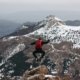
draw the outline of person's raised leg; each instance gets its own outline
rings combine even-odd
[[[41,53],[42,53],[41,57],[42,59],[45,55],[45,51],[42,50]]]
[[[37,53],[36,49],[33,53],[33,55],[36,59],[37,58],[36,53]]]
[[[44,57],[45,53],[42,49],[40,52],[41,53],[41,57],[38,59],[40,63],[42,61],[40,60]]]
[[[38,52],[36,50],[33,52],[33,56],[34,56],[36,61],[38,62],[38,59],[36,55]]]

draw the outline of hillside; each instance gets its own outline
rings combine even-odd
[[[33,31],[34,31],[35,25],[36,27],[36,22],[25,22],[25,24],[24,22],[20,28],[17,29],[19,30],[17,30],[12,33],[6,36],[15,36],[24,35],[29,33]]]
[[[18,76],[22,77],[23,73],[30,68],[31,64],[33,67],[37,67],[39,65],[37,64],[36,64],[33,56],[32,53],[35,49],[34,46],[30,46],[30,43],[35,41],[36,40],[40,37],[41,37],[43,41],[47,41],[45,40],[50,39],[50,43],[46,44],[48,45],[43,45],[43,49],[46,53],[44,60],[41,65],[45,65],[49,71],[50,73],[54,75],[56,72],[57,76],[58,74],[66,76],[65,75],[71,76],[69,77],[74,78],[75,78],[79,76],[80,74],[80,48],[79,44],[80,41],[79,36],[80,32],[80,27],[77,27],[73,28],[73,26],[69,26],[65,25],[65,23],[60,19],[55,16],[52,15],[48,16],[43,20],[37,23],[34,29],[34,31],[24,35],[15,36],[11,36],[5,37],[1,39],[0,40],[0,44],[1,44],[0,48],[1,62],[0,64],[1,76],[3,75],[3,69],[6,75],[10,75],[11,77]]]

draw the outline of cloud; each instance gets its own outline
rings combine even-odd
[[[52,10],[52,11],[56,10],[65,11],[80,11],[80,0],[0,0],[0,10],[2,13],[7,12],[11,12],[26,11],[36,11],[34,10],[38,11],[43,10],[49,11]]]
[[[22,3],[20,2],[25,3],[30,3],[37,4],[35,3],[42,4],[40,3],[49,4],[77,4],[78,3],[79,5],[80,1],[78,0],[0,0],[0,4],[1,2],[6,3],[20,3],[18,2]]]

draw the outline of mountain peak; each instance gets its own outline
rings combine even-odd
[[[43,20],[39,22],[38,23],[36,27],[36,29],[43,27],[47,28],[48,29],[53,26],[56,26],[65,25],[65,22],[64,22],[60,19],[56,17],[54,16],[56,15],[50,15],[48,16]]]
[[[51,20],[52,19],[60,21],[62,21],[62,20],[58,18],[54,15],[50,15],[46,17],[46,19]]]
[[[62,20],[58,18],[54,15],[50,15],[48,16],[47,16],[45,20],[49,22],[53,22],[51,23],[59,25],[63,24],[64,25],[65,24]]]
[[[55,17],[55,15],[50,15],[46,17],[46,19],[50,19]]]

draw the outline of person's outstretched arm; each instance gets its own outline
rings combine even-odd
[[[29,45],[33,45],[37,42],[33,42]]]
[[[44,42],[45,41],[42,41],[42,45],[46,44],[50,42],[49,38],[48,40]]]

